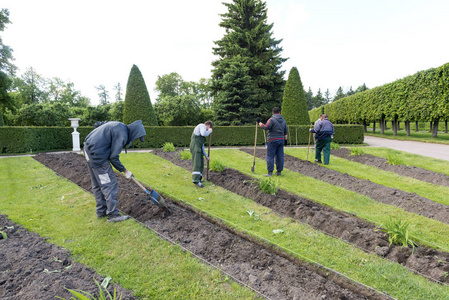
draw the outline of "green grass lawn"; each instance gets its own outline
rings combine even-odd
[[[340,240],[328,236],[306,224],[279,215],[249,199],[237,195],[220,187],[207,183],[205,189],[199,189],[191,183],[191,173],[177,166],[154,155],[146,153],[133,153],[126,156],[122,160],[138,179],[177,200],[187,203],[195,208],[223,221],[230,226],[236,229],[250,234],[255,237],[277,245],[285,251],[306,261],[314,261],[340,272],[353,279],[402,299],[420,299],[428,296],[432,293],[431,297],[443,299],[449,296],[449,291],[448,287],[435,284],[419,276],[413,274],[401,266],[365,252]],[[237,150],[213,150],[211,156],[226,164],[231,160],[242,169],[246,167],[250,171],[253,157]],[[257,173],[256,177],[261,175],[264,170],[264,162],[258,160],[256,167]],[[443,226],[449,234],[447,226],[434,221],[435,226]],[[283,234],[274,234],[275,229],[283,229]],[[249,215],[247,211],[254,211],[258,218]],[[300,181],[295,181],[296,186]]]
[[[49,242],[68,249],[73,255],[74,260],[84,264],[103,276],[111,276],[114,283],[119,283],[124,287],[135,292],[135,295],[143,299],[252,299],[256,297],[255,293],[229,280],[215,269],[198,262],[196,258],[182,251],[179,246],[172,245],[138,223],[132,220],[119,223],[107,223],[105,219],[100,220],[96,219],[94,197],[74,184],[58,176],[31,158],[0,158],[0,188],[2,195],[0,202],[0,212],[8,216],[11,220],[40,235],[47,238]]]
[[[28,229],[48,238],[50,242],[70,249],[78,261],[91,267],[104,276],[109,275],[126,288],[135,291],[136,295],[148,299],[226,299],[251,298],[255,295],[247,290],[227,281],[215,270],[201,264],[177,247],[162,240],[133,220],[113,225],[95,218],[93,196],[66,180],[59,177],[30,158],[2,158],[0,166],[0,187],[6,197],[0,203],[0,211]],[[208,183],[204,189],[199,189],[192,184],[190,172],[149,153],[130,153],[121,156],[123,164],[132,171],[137,179],[178,201],[182,201],[219,219],[238,230],[247,232],[255,237],[280,246],[287,252],[305,261],[315,261],[376,289],[387,292],[398,299],[449,299],[449,288],[429,281],[399,265],[364,252],[353,246],[315,230],[309,226],[279,215],[253,201]],[[227,164],[229,160],[250,173],[253,157],[237,150],[214,150],[212,155]],[[284,186],[304,186],[308,179],[297,173],[286,171],[280,182]],[[442,237],[449,235],[443,224],[431,220],[419,227],[434,225],[434,230]],[[258,159],[256,166],[256,178],[265,172],[265,162]],[[326,198],[319,186],[311,190],[320,198]],[[355,198],[353,205],[357,205],[357,201],[366,201],[365,197]],[[384,213],[402,213],[397,209],[384,211]],[[273,229],[283,229],[283,234],[274,234]],[[253,217],[247,211],[254,211]]]
[[[341,158],[335,156],[331,156],[331,164],[322,166],[330,169],[335,170],[341,173],[346,173],[357,178],[364,179],[368,179],[375,183],[405,191],[410,193],[414,193],[438,203],[449,205],[449,187],[428,183],[409,177],[399,175],[393,172],[386,171],[360,163]],[[285,148],[285,154],[287,154],[301,159],[306,161],[307,155],[307,150],[300,148]],[[309,153],[309,159],[314,156],[314,152],[311,156]],[[448,161],[445,165],[449,165]],[[366,147],[362,149],[365,151]]]
[[[363,150],[366,154],[377,156],[388,160],[388,155],[391,154],[399,156],[403,161],[405,166],[414,166],[435,172],[444,174],[449,175],[449,162],[446,160],[432,158],[420,155],[392,149],[380,147],[364,147]]]
[[[410,136],[406,136],[406,131],[402,130],[398,131],[395,137],[392,130],[385,130],[383,135],[380,134],[380,130],[376,130],[376,134],[372,132],[372,129],[368,129],[368,132],[364,133],[365,135],[386,138],[400,140],[408,140],[432,143],[449,144],[449,134],[442,132],[438,132],[437,138],[432,138],[432,134],[429,132],[417,132],[413,130],[410,132]]]
[[[366,220],[379,226],[388,222],[390,217],[396,218],[409,221],[412,225],[410,229],[413,238],[433,247],[438,247],[443,250],[449,252],[449,225],[412,213],[403,210],[397,207],[377,202],[368,197],[322,181],[289,170],[284,168],[283,175],[277,179],[279,183],[279,187],[285,190],[301,196],[334,208],[337,210],[355,214],[360,218]],[[253,161],[253,156],[238,150],[226,149],[219,149],[212,152],[215,158],[219,159],[225,166],[239,170],[244,173],[255,178],[260,178],[266,171],[266,161],[256,158],[256,172],[251,174],[251,168]]]

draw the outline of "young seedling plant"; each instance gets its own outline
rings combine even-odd
[[[390,244],[402,245],[402,247],[408,247],[408,245],[411,245],[413,250],[412,249],[412,253],[417,245],[410,237],[409,233],[409,229],[410,223],[407,221],[399,219],[394,220],[390,217],[389,221],[381,227],[386,228],[380,230],[389,234],[389,240]]]
[[[192,159],[192,155],[190,151],[188,150],[183,150],[179,152],[180,156],[182,160],[190,160]]]
[[[167,143],[164,143],[163,148],[163,152],[173,152],[175,151],[175,147],[173,143],[169,142],[165,142]]]
[[[356,156],[360,156],[364,154],[364,150],[362,148],[358,147],[353,147],[355,148],[351,148],[351,154],[349,155]]]
[[[330,148],[333,149],[340,149],[340,148],[339,144],[335,142],[331,142]]]
[[[210,163],[210,170],[218,172],[220,172],[220,173],[224,171],[225,167],[220,161],[216,160],[211,160]]]
[[[258,180],[258,182],[259,188],[265,193],[274,195],[277,193],[278,189],[278,182],[269,177],[264,177]]]
[[[404,160],[400,157],[397,155],[390,153],[387,154],[388,162],[391,165],[404,165]]]
[[[114,292],[112,296],[106,288],[107,286],[104,281],[101,285],[95,280],[95,282],[98,287],[98,297],[96,297],[87,292],[81,290],[77,290],[67,289],[75,298],[71,296],[70,300],[74,299],[83,300],[120,300],[122,299],[122,295],[118,296],[116,292],[116,288],[114,288]],[[55,297],[57,298],[65,300],[67,299],[57,296]]]

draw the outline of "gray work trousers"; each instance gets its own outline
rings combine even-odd
[[[117,179],[109,162],[106,163],[97,168],[92,168],[88,162],[88,167],[91,178],[92,187],[94,196],[96,201],[96,213],[98,217],[107,216],[115,216],[120,214],[117,208],[118,188],[118,183]]]

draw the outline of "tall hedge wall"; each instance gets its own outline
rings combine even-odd
[[[73,129],[70,127],[0,127],[0,154],[11,154],[37,152],[63,150],[72,150],[72,135]],[[132,148],[161,148],[165,142],[171,142],[177,147],[188,147],[190,143],[190,139],[194,128],[193,126],[180,127],[170,127],[146,126],[145,129],[147,134],[144,142],[136,141],[132,142]],[[211,145],[216,146],[253,146],[254,142],[255,126],[214,126],[214,130],[211,139]],[[341,144],[359,144],[363,142],[363,126],[359,125],[335,125],[335,133],[334,141]],[[291,145],[307,145],[309,134],[309,126],[303,125],[289,125],[289,138],[288,143]],[[81,148],[85,138],[94,127],[83,127],[76,129],[80,134]],[[262,131],[259,127],[257,144],[262,145],[264,142],[264,136]]]
[[[449,118],[449,63],[442,66],[417,73],[387,84],[359,93],[343,98],[331,103],[324,105],[324,112],[329,115],[329,119],[336,123],[360,123],[364,121],[369,122],[377,121],[381,119],[389,120],[410,121],[429,121]],[[312,120],[317,119],[323,107],[310,110],[309,114]]]

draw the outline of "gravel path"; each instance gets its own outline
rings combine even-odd
[[[441,159],[449,161],[449,145],[411,141],[393,140],[394,139],[381,138],[369,136],[365,136],[363,141],[370,146],[377,147],[385,147],[393,149],[421,155],[434,158]]]

